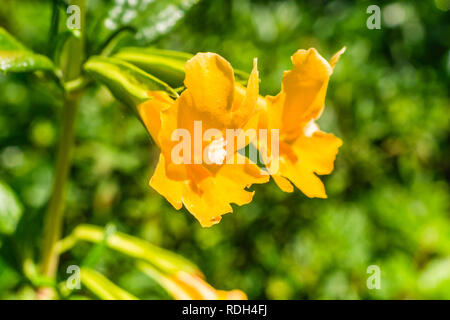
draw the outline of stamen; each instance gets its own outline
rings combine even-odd
[[[303,130],[306,137],[310,137],[317,131],[319,131],[319,128],[315,122],[314,119],[311,119],[305,126]]]
[[[219,165],[223,164],[225,158],[227,153],[225,148],[226,146],[226,139],[225,141],[223,137],[219,137],[221,138],[216,139],[209,144],[207,148],[208,148],[208,157],[210,161],[211,162]]]

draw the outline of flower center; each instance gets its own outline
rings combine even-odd
[[[319,130],[319,128],[315,122],[314,119],[311,119],[305,126],[303,130],[306,137],[311,137],[315,132]]]
[[[226,144],[226,140],[222,137],[219,138],[214,140],[208,145],[208,157],[211,162],[219,165],[223,164],[223,162],[225,158],[227,153],[225,149]]]

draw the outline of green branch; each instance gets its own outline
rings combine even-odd
[[[74,132],[76,113],[78,108],[79,94],[67,93],[62,111],[61,136],[59,141],[55,175],[52,188],[52,192],[44,223],[44,239],[41,266],[41,270],[43,275],[50,278],[55,278],[56,273],[59,260],[59,254],[56,245],[61,236],[62,231],[63,217],[65,206],[65,199],[67,180],[71,164],[71,158],[74,141]],[[66,51],[64,73],[64,80],[69,81],[78,78],[81,73],[84,56],[84,49],[86,4],[86,0],[71,0],[70,4],[80,6],[81,38],[72,38],[68,40],[68,50]]]

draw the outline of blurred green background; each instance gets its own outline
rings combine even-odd
[[[250,71],[253,57],[258,57],[262,95],[279,92],[283,70],[291,69],[290,57],[297,49],[315,47],[327,60],[344,45],[348,50],[341,58],[330,81],[325,111],[318,124],[324,131],[332,132],[343,139],[333,173],[323,178],[329,199],[309,199],[297,190],[292,194],[282,193],[273,182],[253,188],[256,192],[253,202],[224,216],[221,223],[206,230],[184,209],[177,213],[163,197],[147,186],[159,153],[139,121],[101,86],[91,86],[82,97],[77,121],[76,146],[69,185],[64,233],[68,234],[79,222],[103,226],[112,222],[120,230],[181,254],[199,265],[209,283],[220,289],[242,289],[251,299],[450,299],[449,127],[450,29],[450,0],[418,1],[297,1],[203,0],[190,7],[191,1],[159,1],[158,15],[138,11],[136,43],[190,52],[209,51],[220,53],[236,68]],[[29,74],[0,76],[0,176],[2,193],[13,192],[24,211],[18,225],[0,227],[0,299],[33,298],[33,288],[21,273],[23,258],[38,258],[43,215],[49,196],[58,135],[61,105],[58,90],[51,81]],[[45,53],[51,14],[51,1],[3,1],[0,6],[0,25],[37,52]],[[169,297],[155,283],[136,271],[125,257],[106,250],[95,266],[111,279],[137,296],[152,299]],[[89,0],[88,27],[93,48],[109,35],[101,26],[119,24],[111,18],[120,15],[123,24],[129,23],[123,16],[142,0],[129,1],[125,11],[118,13],[127,1]],[[80,245],[62,257],[59,278],[66,279],[65,267],[82,262],[91,246]],[[370,30],[366,27],[367,7],[377,3],[381,8],[381,30]],[[369,290],[366,285],[369,265],[378,265],[381,271],[381,290]],[[181,7],[170,7],[172,2],[182,3]]]

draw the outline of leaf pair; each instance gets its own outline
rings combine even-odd
[[[151,49],[125,48],[112,57],[94,56],[87,61],[84,66],[84,70],[96,80],[107,86],[113,95],[120,101],[136,111],[136,107],[140,104],[148,100],[150,91],[163,91],[174,97],[179,96],[173,87],[182,85],[184,77],[184,65],[191,56],[188,54],[165,50]]]

